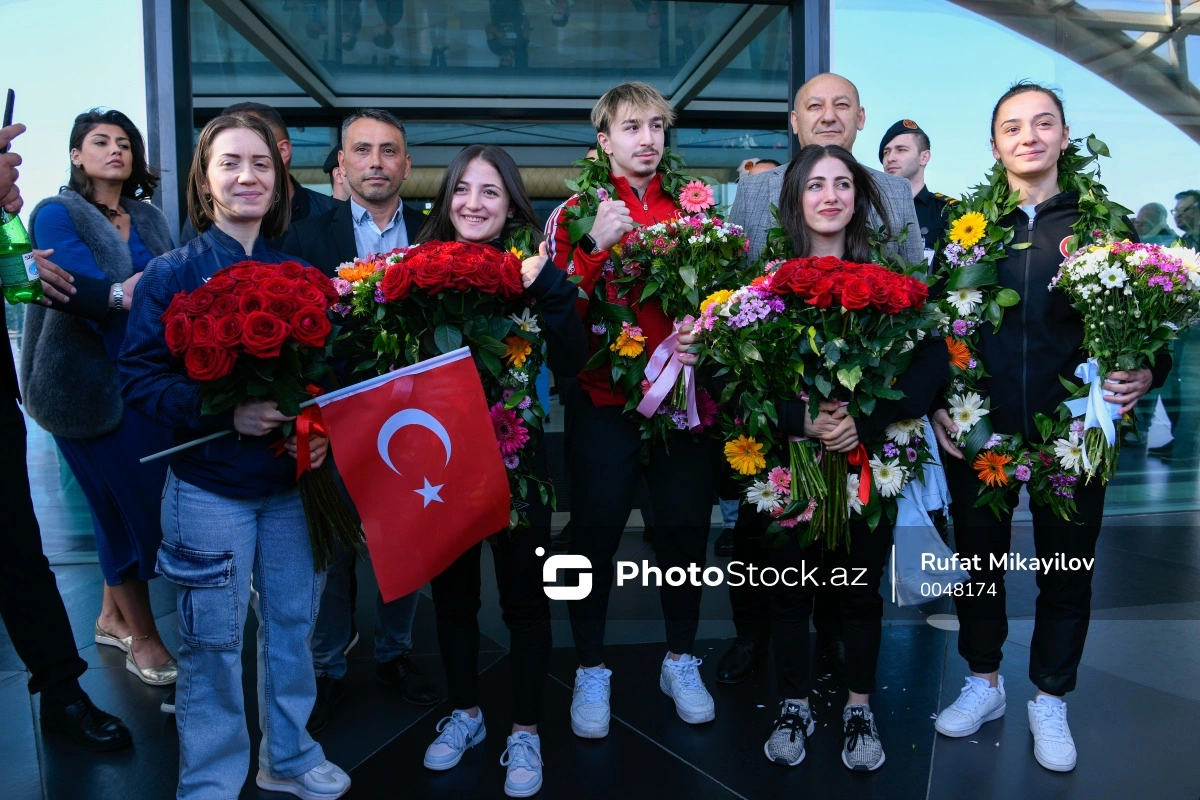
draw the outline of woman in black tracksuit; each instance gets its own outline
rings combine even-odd
[[[1012,87],[997,103],[992,118],[992,153],[1008,171],[1010,189],[1021,192],[1021,206],[1000,222],[1014,230],[1008,256],[997,265],[1000,284],[1019,293],[1021,303],[1010,309],[999,332],[986,325],[980,335],[979,356],[989,375],[981,385],[990,398],[990,419],[996,433],[1036,438],[1035,414],[1051,414],[1068,395],[1059,378],[1073,379],[1075,367],[1085,360],[1082,319],[1064,292],[1046,290],[1064,259],[1080,213],[1077,193],[1059,191],[1058,158],[1070,143],[1062,103],[1053,90],[1026,81]],[[943,409],[932,418],[940,442],[950,457],[943,460],[953,501],[951,510],[958,553],[965,558],[979,556],[983,569],[971,572],[971,590],[955,600],[960,624],[959,651],[972,671],[960,698],[939,714],[935,728],[944,735],[956,737],[973,735],[983,723],[1001,717],[1005,709],[1004,683],[998,672],[1008,628],[1005,607],[1004,569],[991,569],[990,557],[1010,551],[1011,513],[999,522],[989,508],[975,506],[980,481],[950,437],[958,431]],[[1073,770],[1076,756],[1061,697],[1074,688],[1090,615],[1091,571],[1054,570],[1037,576],[1039,595],[1028,672],[1039,693],[1027,704],[1037,760],[1049,770]],[[1098,481],[1075,484],[1076,519],[1065,524],[1045,506],[1031,505],[1037,557],[1093,558],[1102,521],[1105,487]],[[1151,386],[1162,385],[1171,362],[1164,353],[1151,369],[1108,374],[1104,388],[1114,393],[1106,398],[1128,413]]]
[[[542,562],[550,547],[550,509],[539,501],[537,487],[531,484],[525,511],[530,525],[517,531],[501,531],[490,538],[503,618],[510,633],[513,725],[501,763],[508,768],[504,789],[509,796],[526,797],[538,793],[542,782],[542,760],[537,725],[541,718],[543,688],[549,665],[551,642],[549,601],[542,587]],[[433,771],[450,769],[487,734],[479,701],[478,672],[481,544],[473,546],[431,582],[440,646],[453,712],[438,724],[438,736],[425,752],[424,765]],[[429,218],[418,234],[417,241],[463,241],[505,248],[504,240],[523,227],[531,227],[538,242],[536,220],[516,164],[504,149],[490,145],[471,145],[459,153],[448,166]],[[587,339],[576,309],[577,287],[547,261],[543,244],[540,255],[524,260],[521,277],[528,293],[535,298],[550,369],[559,374],[577,374],[587,361]],[[530,430],[534,472],[548,481],[549,471],[539,431]]]
[[[825,550],[818,541],[802,548],[796,536],[788,536],[784,545],[766,547],[767,563],[781,575],[790,568],[791,586],[779,581],[769,588],[771,636],[774,642],[776,677],[780,711],[763,751],[776,764],[795,767],[806,757],[806,740],[816,726],[808,700],[813,679],[809,649],[809,623],[818,582],[829,583],[834,570],[846,572],[853,585],[825,586],[830,601],[838,606],[846,655],[846,681],[850,696],[841,716],[843,739],[842,762],[854,771],[873,771],[884,764],[884,752],[868,699],[874,687],[882,634],[883,601],[878,589],[892,542],[892,525],[883,518],[873,531],[863,520],[851,521],[848,546]],[[789,164],[780,197],[780,216],[798,257],[830,255],[862,263],[872,260],[866,219],[872,206],[882,219],[879,196],[869,173],[841,147],[808,146]],[[827,449],[848,454],[861,442],[878,442],[889,424],[929,414],[940,394],[949,371],[945,341],[933,335],[920,342],[908,368],[894,386],[904,394],[900,400],[879,400],[870,416],[851,418],[836,404],[824,404],[816,420],[811,418],[805,401],[776,399],[779,434],[820,439]],[[755,527],[758,535],[764,534],[771,518],[743,504],[738,526]],[[695,340],[690,336],[681,338],[681,348]],[[811,573],[813,578],[801,584],[798,576]]]

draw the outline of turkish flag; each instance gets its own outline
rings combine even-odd
[[[511,500],[508,482],[483,389],[468,348],[461,349],[317,398],[336,456],[336,464],[361,517],[378,584],[385,602],[418,590],[472,546],[508,526]]]

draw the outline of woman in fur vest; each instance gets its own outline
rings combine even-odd
[[[138,463],[139,458],[171,446],[171,432],[123,403],[116,363],[141,271],[151,259],[173,248],[165,215],[147,202],[158,183],[158,173],[147,164],[143,136],[127,116],[118,111],[93,109],[77,116],[70,137],[71,178],[58,195],[41,201],[30,216],[35,247],[52,250],[55,263],[74,276],[109,283],[108,302],[86,318],[34,305],[27,310],[20,373],[28,413],[53,436],[89,503],[105,586],[101,612],[94,629],[95,641],[125,651],[127,669],[149,685],[170,685],[176,681],[177,663],[159,637],[151,608],[147,581],[155,576],[156,555],[162,536],[159,514],[167,462]]]

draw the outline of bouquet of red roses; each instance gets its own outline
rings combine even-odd
[[[533,252],[531,230],[517,232],[504,251],[488,245],[431,241],[389,253],[372,261],[343,264],[332,286],[342,295],[336,309],[349,320],[342,342],[361,360],[353,371],[379,375],[469,345],[482,383],[513,498],[523,502],[535,485],[542,503],[553,508],[554,488],[533,470],[533,432],[541,430],[547,414],[538,401],[534,386],[546,356],[537,309],[525,290],[520,276],[521,258]],[[510,529],[526,524],[522,502],[515,502],[510,514]]]
[[[303,403],[322,391],[315,384],[332,372],[326,362],[331,350],[333,329],[326,312],[339,298],[330,280],[317,269],[290,262],[274,264],[246,261],[218,271],[203,285],[190,292],[178,292],[162,316],[169,352],[182,360],[188,377],[200,383],[203,414],[219,413],[251,400],[273,400],[284,415],[296,416],[298,484],[307,515],[316,570],[325,569],[337,544],[356,548],[361,542],[361,531],[334,484],[327,464],[312,470],[308,444],[309,434],[325,435],[317,406],[302,408]],[[293,424],[289,422],[283,433],[290,434]],[[283,453],[282,439],[275,447]]]
[[[700,325],[725,385],[722,402],[729,402],[734,424],[725,448],[727,462],[742,476],[753,476],[766,467],[773,436],[770,424],[778,424],[775,399],[803,397],[814,416],[821,401],[843,402],[851,416],[871,415],[878,399],[903,397],[891,384],[907,368],[917,339],[937,324],[932,310],[922,311],[929,291],[923,282],[875,264],[859,264],[831,257],[795,259],[768,265],[768,272],[739,290],[716,292],[703,302]],[[891,463],[880,460],[900,457],[889,450],[873,460],[863,445],[850,454],[820,452],[812,442],[790,442],[787,469],[790,504],[779,509],[778,517],[812,519],[814,529],[825,536],[828,547],[838,543],[848,530],[849,513],[871,504],[873,475],[887,476],[887,498],[897,495],[906,475],[917,475],[917,457]],[[848,495],[852,484],[859,502]],[[850,476],[849,465],[860,468]]]

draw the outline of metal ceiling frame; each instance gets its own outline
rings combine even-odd
[[[377,96],[339,95],[321,74],[322,70],[294,48],[244,0],[192,0],[206,5],[305,92],[308,96],[285,96],[211,95],[194,97],[193,104],[199,121],[232,103],[247,100],[263,102],[283,110],[333,117],[337,111],[365,106],[377,106],[425,115],[431,114],[448,118],[514,118],[545,117],[549,119],[571,117],[590,111],[596,97],[555,98],[452,96]],[[669,98],[678,113],[686,113],[693,102],[701,113],[710,111],[713,101],[697,101],[698,96],[731,61],[788,6],[786,0],[768,0],[748,5],[738,19],[695,65]],[[786,103],[775,103],[755,98],[744,101],[721,101],[720,105],[733,119],[786,109]]]
[[[1200,90],[1189,78],[1186,42],[1188,35],[1200,35],[1200,0],[1162,0],[1163,13],[1093,9],[1075,0],[950,0],[955,4],[996,22],[1073,60],[1109,82],[1176,126],[1194,140],[1200,143]],[[1164,44],[1169,47],[1165,60],[1154,52]],[[1048,19],[1055,22],[1051,30],[1044,24]],[[1134,39],[1127,32],[1140,34]]]

